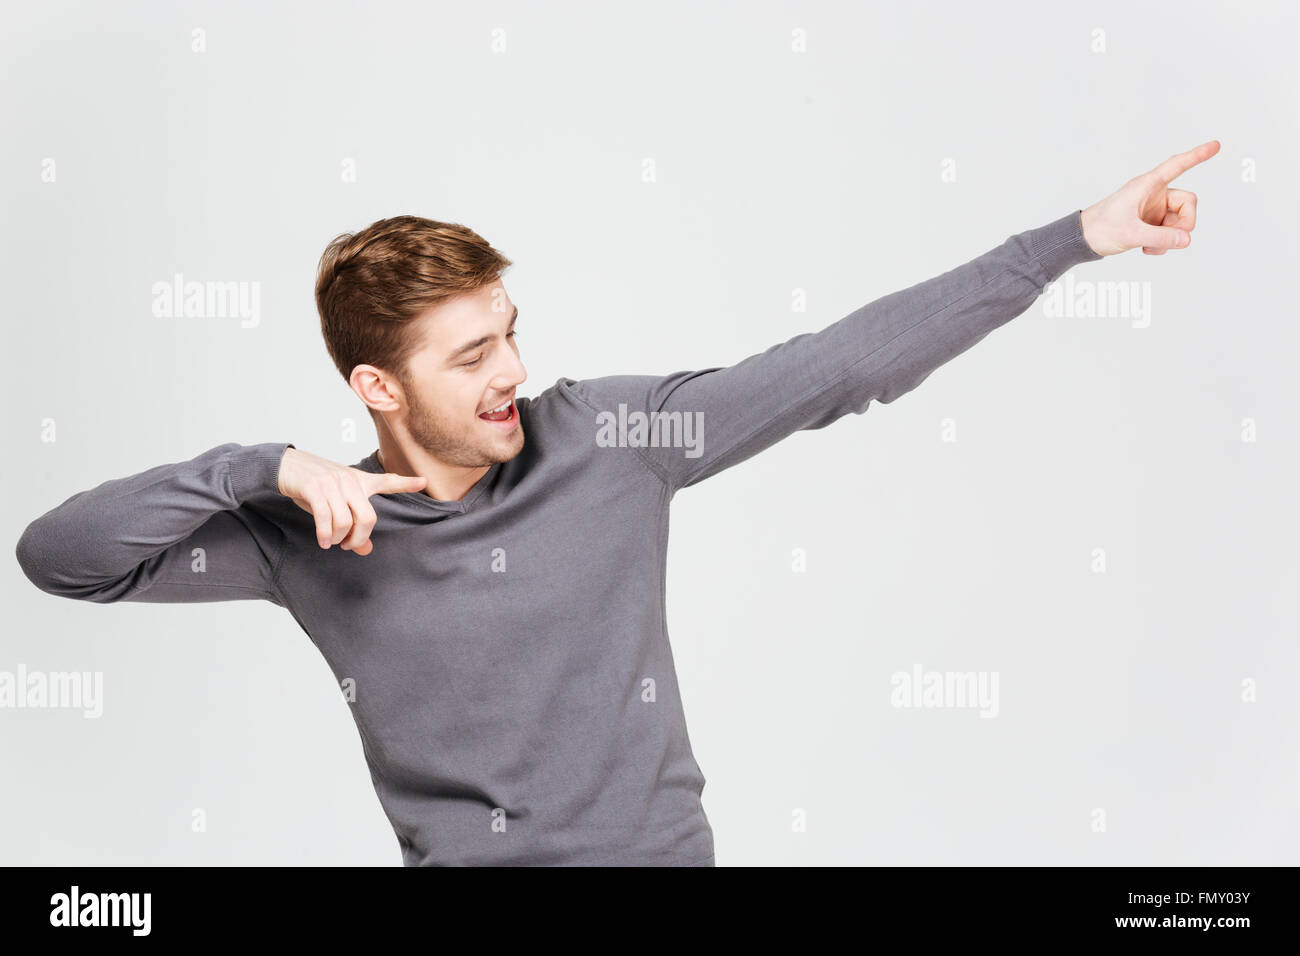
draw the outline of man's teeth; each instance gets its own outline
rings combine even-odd
[[[490,410],[483,414],[492,414],[502,412],[509,408],[511,403],[508,401],[500,406],[496,408]]]

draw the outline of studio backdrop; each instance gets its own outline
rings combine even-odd
[[[28,523],[77,492],[224,444],[284,443],[350,465],[378,446],[368,414],[329,360],[312,296],[317,260],[332,237],[400,213],[465,224],[507,255],[528,397],[567,379],[726,367],[1093,203],[1174,153],[1216,138],[1223,151],[1176,183],[1200,196],[1192,246],[1160,257],[1133,251],[1070,270],[1025,311],[900,399],[790,437],[674,498],[667,566],[667,624],[719,865],[928,864],[1300,864],[1300,710],[1297,611],[1297,261],[1297,8],[1292,2],[1043,3],[992,3],[9,3],[0,40],[6,362],[3,593],[0,864],[401,864],[399,847],[373,787],[348,702],[317,649],[285,610],[265,601],[101,605],[44,594],[25,578],[12,550]],[[225,291],[187,307],[192,284]]]

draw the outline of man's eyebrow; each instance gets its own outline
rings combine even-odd
[[[480,347],[489,341],[489,337],[480,337],[480,338],[459,347],[450,353],[447,360],[451,361],[464,354]],[[513,329],[519,314],[519,308],[515,306],[507,331]]]

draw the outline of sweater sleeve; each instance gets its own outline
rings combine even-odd
[[[247,504],[258,496],[279,496],[277,473],[288,443],[245,445],[228,443],[209,450],[188,461],[161,465],[131,476],[110,480],[73,496],[30,523],[18,540],[15,554],[24,573],[39,590],[55,595],[99,603],[126,601],[169,603],[264,599],[283,607],[274,578],[287,539],[277,526]]]
[[[573,385],[608,430],[603,444],[610,444],[616,418],[620,441],[634,448],[673,493],[749,458],[797,430],[821,428],[850,413],[864,414],[872,401],[888,404],[921,384],[932,372],[1026,310],[1049,284],[1075,265],[1103,258],[1084,241],[1080,209],[1049,223],[1014,235],[970,261],[937,276],[868,303],[817,333],[803,333],[730,366],[661,375],[620,375],[579,381]],[[638,418],[649,425],[637,434]]]

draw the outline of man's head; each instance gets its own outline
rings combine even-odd
[[[381,220],[355,234],[344,234],[331,241],[321,258],[316,285],[316,300],[327,349],[337,368],[376,420],[380,413],[399,436],[403,431],[416,445],[446,464],[475,467],[511,459],[523,448],[524,438],[514,403],[516,387],[527,378],[513,337],[517,311],[506,292],[500,276],[512,263],[467,227],[410,216]],[[503,423],[492,422],[485,413],[508,402],[510,417]]]

